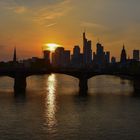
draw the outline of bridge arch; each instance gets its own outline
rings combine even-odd
[[[15,69],[11,71],[2,71],[1,73],[1,77],[2,75],[6,75],[13,78],[14,78],[14,88],[15,92],[25,92],[26,86],[27,85],[26,78],[32,75],[42,75],[54,73],[55,74],[62,74],[66,75],[71,76],[78,79],[79,81],[79,87],[81,94],[82,92],[86,93],[88,89],[88,80],[92,78],[93,77],[101,75],[107,75],[120,77],[124,79],[132,79],[131,76],[139,80],[139,79],[135,77],[137,76],[124,74],[122,75],[117,73],[103,72],[97,72],[93,70],[81,69],[80,70],[76,69],[59,69],[55,69],[51,71],[41,70],[27,70],[25,69],[21,70],[19,69],[15,70]],[[137,82],[139,84],[135,84],[136,86],[140,84]],[[133,79],[134,81],[136,80],[134,79]]]
[[[129,76],[120,75],[118,74],[119,75],[113,74],[106,74],[102,73],[104,74],[96,74],[89,77],[89,80],[93,78],[94,77],[106,76],[110,77],[114,77],[123,79],[130,80],[133,78]]]
[[[89,79],[88,83],[89,89],[89,93],[93,93],[98,94],[102,93],[109,94],[121,94],[120,91],[122,91],[122,94],[125,95],[131,95],[133,91],[133,85],[132,81],[131,81],[127,79],[122,79],[122,78],[118,76],[103,75],[99,75],[94,77],[93,77]]]
[[[27,90],[32,91],[32,90],[35,91],[39,91],[43,89],[45,92],[49,87],[50,86],[54,88],[55,88],[55,90],[61,89],[61,90],[64,94],[65,90],[68,94],[74,91],[78,92],[78,79],[72,76],[64,74],[53,73],[51,74],[43,74],[42,76],[38,75],[34,75],[27,77],[26,82],[27,80]],[[69,89],[68,87],[73,87]],[[53,84],[55,85],[52,85]]]
[[[14,81],[12,77],[8,76],[1,76],[0,79],[0,90],[3,91],[11,91],[13,87],[14,83]],[[5,83],[6,83],[6,84],[5,85]]]
[[[38,90],[42,88],[43,88],[44,84],[45,85],[47,77],[49,76],[49,74],[46,74],[42,75],[33,75],[27,76],[26,80],[27,84],[27,90]]]

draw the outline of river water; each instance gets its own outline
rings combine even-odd
[[[79,140],[140,140],[140,97],[134,95],[132,82],[127,80],[123,80],[119,78],[111,76],[98,76],[93,78],[89,80],[89,92],[87,97],[82,97],[78,96],[78,80],[72,77],[64,75],[54,74],[49,75],[39,76],[32,76],[27,79],[28,86],[26,94],[15,98],[13,91],[13,80],[7,77],[1,77],[0,80],[0,140]]]

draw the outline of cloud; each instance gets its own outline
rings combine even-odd
[[[27,9],[25,7],[21,6],[17,7],[16,6],[14,10],[16,13],[20,13],[18,14],[26,12]]]
[[[30,21],[31,21],[38,24],[48,27],[53,26],[52,23],[56,23],[56,20],[60,18],[65,16],[72,8],[71,3],[72,0],[39,0],[41,1],[35,0],[23,0],[3,0],[1,1],[0,2],[0,8],[4,9],[4,10],[12,12],[16,14],[26,14],[26,18],[30,19]]]
[[[52,23],[45,26],[48,27],[48,28],[53,26],[57,24],[58,23]]]
[[[13,0],[4,0],[6,1],[3,0],[1,1],[0,2],[0,8],[6,10],[7,11],[11,11],[18,14],[21,14],[27,11],[27,7],[23,5],[20,5]]]
[[[37,10],[35,15],[34,17],[34,21],[41,22],[39,23],[46,24],[46,22],[48,22],[52,20],[55,20],[66,15],[71,9],[72,7],[69,6],[70,2],[70,0],[63,0],[65,1],[61,1],[60,3],[53,4],[48,6],[44,6],[44,7]]]
[[[7,9],[11,10],[16,13],[19,14],[21,14],[27,12],[27,8],[23,6],[15,6],[11,7],[7,7]]]
[[[85,27],[86,29],[86,27],[95,28],[101,28],[99,29],[104,28],[106,28],[102,25],[97,23],[89,22],[84,21],[84,22],[81,23],[81,27]]]

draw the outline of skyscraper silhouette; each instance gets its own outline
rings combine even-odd
[[[133,58],[134,60],[139,61],[140,55],[140,51],[138,50],[133,50]]]
[[[88,40],[86,37],[85,31],[83,34],[83,59],[84,65],[88,65],[92,63],[92,53],[91,44],[91,40]]]
[[[44,56],[44,60],[49,64],[51,63],[50,60],[50,51],[48,50],[44,50],[43,52]]]
[[[73,50],[73,54],[71,56],[71,62],[72,66],[77,67],[78,67],[82,66],[83,62],[83,54],[80,53],[80,48],[77,44],[77,46],[74,46]]]
[[[57,47],[54,53],[52,53],[52,65],[55,67],[66,67],[70,65],[70,50],[66,50],[62,47]]]
[[[123,47],[121,54],[120,61],[122,64],[125,64],[127,60],[127,56],[124,44]]]
[[[94,59],[93,60],[94,64],[96,64],[100,67],[104,66],[107,62],[107,60],[109,64],[110,54],[108,51],[107,56],[105,52],[104,53],[104,48],[101,43],[97,43],[96,48],[96,53],[94,53]]]

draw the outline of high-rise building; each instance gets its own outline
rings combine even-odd
[[[70,50],[64,50],[63,59],[63,66],[66,67],[70,65]]]
[[[139,50],[133,50],[133,58],[134,60],[139,61],[139,57],[140,53],[139,55]]]
[[[80,48],[77,44],[77,46],[74,46],[73,51],[73,55],[75,56],[79,56],[80,52]]]
[[[108,50],[105,54],[106,63],[110,63],[110,52]]]
[[[84,65],[88,65],[92,63],[92,54],[91,41],[86,38],[86,35],[84,31],[83,36],[83,59]]]
[[[123,47],[123,48],[121,52],[120,62],[123,64],[125,64],[127,60],[127,56],[124,44]]]
[[[103,44],[97,43],[96,48],[96,54],[100,56],[104,54],[104,47],[101,45]]]
[[[77,67],[81,67],[83,63],[83,56],[80,52],[80,47],[78,46],[74,46],[73,51],[73,53],[71,57],[71,62],[72,66]]]
[[[63,47],[60,47],[56,48],[56,49],[54,53],[52,53],[52,65],[56,67],[65,67],[69,66],[70,62],[70,51],[68,50],[64,50],[64,48]]]
[[[52,55],[52,62],[53,66],[57,67],[62,66],[63,62],[63,58],[64,48],[62,47],[58,47],[58,49],[57,47],[55,51]]]
[[[93,61],[94,61],[96,57],[96,53],[94,51],[93,53]]]
[[[116,58],[114,57],[111,58],[111,63],[114,64],[116,63]]]
[[[97,43],[96,48],[96,53],[94,53],[94,59],[93,60],[94,64],[96,64],[101,67],[105,65],[106,63],[106,57],[107,57],[108,60],[110,56],[109,55],[111,54],[107,53],[107,54],[105,58],[105,56],[104,47],[99,43]]]
[[[51,61],[52,66],[56,66],[56,55],[54,51],[52,54],[52,63]]]
[[[44,56],[44,60],[49,64],[50,64],[50,51],[48,50],[44,50],[43,52]]]

